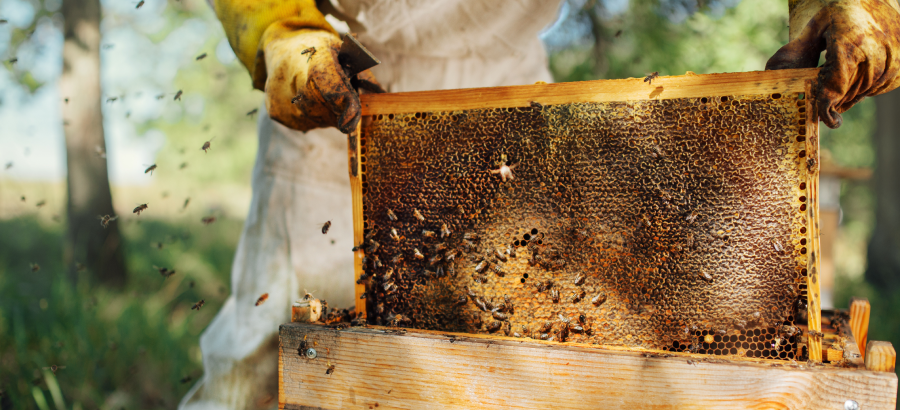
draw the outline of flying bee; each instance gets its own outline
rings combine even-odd
[[[186,198],[183,205],[182,210],[186,209],[190,201],[190,197]]]
[[[207,53],[204,52],[196,57],[195,60],[198,61],[203,59],[207,57]]]
[[[141,204],[139,205],[133,209],[133,213],[139,215],[148,208],[148,205],[146,204]]]
[[[97,217],[100,221],[100,223],[103,228],[107,228],[109,223],[110,222],[116,220],[119,216],[101,215]]]
[[[425,217],[422,215],[418,209],[414,209],[414,214],[413,212],[414,217],[420,221],[420,222],[424,222],[425,221]]]
[[[182,96],[183,92],[182,90],[178,90],[175,95],[173,100],[178,101],[180,101]]]
[[[158,271],[162,277],[163,275],[164,279],[166,279],[171,276],[175,274],[177,272],[174,270],[169,270],[168,268],[164,267],[159,267],[155,265],[153,265],[154,269],[158,270]]]
[[[252,116],[258,113],[258,108],[254,108],[246,113],[246,116]]]
[[[555,289],[551,289],[550,292],[550,296],[552,300],[554,303],[558,303],[559,301],[560,296],[559,295],[559,291]]]
[[[391,221],[395,221],[397,220],[397,216],[396,215],[391,209],[387,209],[387,214],[389,218]]]
[[[268,293],[264,293],[258,298],[255,304],[255,306],[259,306],[265,302],[268,299],[269,295]]]
[[[66,366],[62,366],[52,365],[48,367],[43,367],[43,369],[47,369],[51,370],[52,373],[55,374],[57,370],[64,369],[66,368]]]
[[[329,220],[324,223],[321,228],[322,234],[327,234],[327,233],[331,226],[331,221]]]
[[[216,221],[216,217],[214,216],[206,216],[201,219],[201,221],[204,225],[208,225]]]
[[[579,273],[576,277],[574,281],[574,283],[576,286],[580,286],[584,284],[586,276],[582,273]]]
[[[390,237],[394,240],[398,242],[400,241],[400,237],[396,229],[395,228],[391,228],[390,235]]]
[[[37,203],[36,202],[36,207],[39,208],[40,208],[45,205],[46,205],[46,201],[44,200],[42,200]]]
[[[423,260],[424,259],[424,255],[416,248],[414,248],[414,257],[419,260]]]
[[[140,0],[137,4],[135,8],[138,9],[139,9],[143,6],[145,2],[144,0]]]
[[[191,309],[193,310],[197,310],[199,311],[201,307],[205,304],[205,300],[202,300],[201,298],[201,300],[196,303],[195,303]]]
[[[599,306],[603,304],[607,300],[607,296],[605,292],[599,292],[595,297],[591,299],[591,303],[595,305],[595,306]]]
[[[442,223],[440,233],[441,231],[441,238],[443,238],[447,237],[451,235],[451,231],[449,230],[447,225],[446,223]]]
[[[490,263],[486,260],[481,260],[483,261],[479,262],[475,269],[476,272],[481,273],[487,268]]]
[[[304,55],[309,54],[308,59],[308,63],[312,57],[316,52],[316,48],[314,47],[310,47],[306,49],[305,48],[302,52],[301,50],[301,55]]]
[[[31,263],[30,266],[30,268],[32,272],[36,272],[40,270],[40,265],[36,263]]]
[[[658,72],[654,72],[648,75],[644,78],[644,82],[646,82],[651,85],[653,80],[658,78],[659,76],[659,72],[657,71]]]
[[[215,137],[214,137],[209,140],[205,142],[204,143],[201,148],[206,154],[211,147],[211,141],[215,139]]]

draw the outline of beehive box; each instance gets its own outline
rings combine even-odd
[[[650,83],[637,79],[364,96],[361,129],[350,136],[350,167],[357,252],[357,312],[366,312],[369,324],[469,333],[492,333],[515,337],[751,358],[821,360],[817,266],[818,121],[806,121],[815,104],[805,96],[817,70],[782,71],[661,77]]]

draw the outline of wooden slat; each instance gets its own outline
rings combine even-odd
[[[809,359],[815,362],[822,362],[822,339],[818,334],[821,330],[821,305],[819,271],[820,246],[819,207],[819,174],[820,166],[818,120],[816,102],[811,93],[814,82],[811,78],[806,85],[805,98],[806,102],[806,148],[805,157],[800,157],[800,164],[807,167],[807,220],[808,230],[807,253],[808,257],[807,268],[807,311],[809,332],[808,339]]]
[[[348,164],[351,190],[352,202],[354,241],[354,246],[362,244],[364,236],[363,221],[364,221],[363,210],[362,178],[361,163],[360,159],[361,145],[360,137],[361,133],[362,119],[355,131],[348,136]],[[358,316],[363,316],[366,312],[366,300],[360,296],[365,292],[365,285],[361,284],[356,284],[354,290],[355,310]],[[362,260],[364,253],[361,246],[358,247],[361,248],[354,252],[354,283],[358,279],[363,272]]]
[[[850,327],[861,352],[866,352],[866,348],[870,313],[870,305],[868,300],[864,298],[852,298],[850,305]]]
[[[795,365],[773,367],[771,361],[762,363],[734,362],[711,363],[685,355],[670,357],[646,357],[637,352],[491,336],[474,337],[426,332],[410,332],[357,328],[334,330],[321,326],[291,323],[280,328],[280,366],[282,370],[279,403],[281,409],[321,408],[410,409],[545,408],[593,409],[600,408],[669,408],[692,409],[779,408],[801,409],[841,408],[848,399],[856,400],[864,409],[895,409],[898,377],[892,373]],[[296,350],[303,338],[319,352],[317,359],[305,359]],[[325,374],[331,364],[335,367],[331,374]]]
[[[397,113],[446,111],[488,108],[529,106],[533,100],[546,105],[580,102],[627,101],[638,100],[688,98],[708,96],[803,92],[807,89],[807,82],[817,76],[818,68],[785,70],[660,77],[654,80],[651,85],[638,78],[513,86],[471,89],[440,90],[402,93],[366,94],[360,97],[363,116]]]
[[[895,369],[896,353],[891,343],[886,341],[872,341],[867,347],[865,359],[865,365],[867,370],[879,372],[889,372],[893,374]]]

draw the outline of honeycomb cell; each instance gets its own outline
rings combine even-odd
[[[806,136],[804,102],[797,93],[767,94],[621,102],[583,103],[444,112],[396,113],[363,120],[360,150],[365,152],[363,215],[366,237],[378,243],[366,261],[378,256],[383,266],[365,266],[372,275],[366,286],[368,322],[436,330],[485,333],[496,317],[505,317],[497,334],[517,332],[524,337],[618,345],[735,355],[738,341],[748,356],[761,357],[766,347],[760,342],[761,326],[774,323],[792,324],[798,298],[804,298],[806,248],[792,246],[806,238],[806,215],[797,211],[806,200],[806,145],[796,136]],[[795,358],[788,342],[781,353],[768,350],[764,355]],[[401,240],[391,238],[391,228],[396,229]],[[707,335],[714,335],[712,344],[704,344]],[[396,221],[388,217],[388,208],[396,214]]]

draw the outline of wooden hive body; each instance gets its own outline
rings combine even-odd
[[[359,131],[350,136],[349,153],[356,242],[365,244],[357,251],[356,278],[364,277],[357,288],[357,312],[366,312],[369,323],[445,331],[498,334],[526,338],[742,357],[821,360],[817,266],[818,131],[813,102],[805,97],[816,69],[657,78],[651,85],[638,79],[362,96],[364,118]],[[506,162],[516,178],[505,181],[496,172]]]

